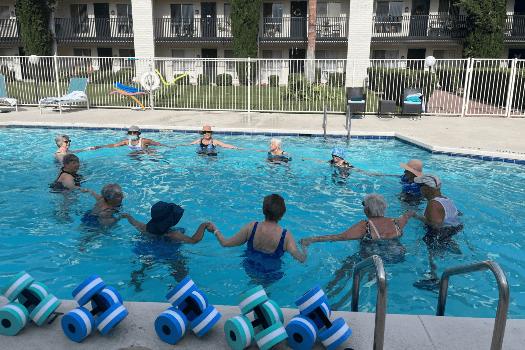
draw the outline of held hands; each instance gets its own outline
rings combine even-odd
[[[307,238],[304,238],[299,241],[303,249],[306,249],[312,242],[311,240]]]
[[[218,230],[214,223],[210,222],[205,222],[205,227],[208,232],[214,233]]]

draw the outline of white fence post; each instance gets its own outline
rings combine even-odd
[[[57,92],[56,96],[59,97],[61,96],[60,89],[59,80],[58,63],[58,59],[56,53],[54,55],[55,77],[56,81],[56,86]]]
[[[515,81],[517,72],[516,68],[517,64],[517,60],[516,58],[512,60],[510,74],[509,78],[507,95],[506,108],[505,116],[508,118],[511,114],[514,96]]]
[[[247,73],[248,71],[247,82],[247,90],[248,88],[247,97],[248,102],[247,100],[248,105],[247,106],[247,111],[249,115],[251,111],[251,60],[249,56],[247,60],[248,62],[248,66]]]
[[[465,117],[465,116],[468,112],[469,98],[471,87],[472,79],[471,81],[473,70],[473,59],[469,57],[467,64],[467,68],[465,80],[465,83],[463,91],[464,94],[463,99],[463,103],[461,117]]]

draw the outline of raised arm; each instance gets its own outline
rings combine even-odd
[[[424,215],[416,215],[416,218],[435,229],[437,229],[442,226],[445,215],[444,209],[441,204],[434,200],[430,200],[428,203],[424,213]]]
[[[411,218],[415,216],[416,214],[414,211],[410,210],[403,215],[398,218],[397,221],[398,224],[400,229],[403,229]]]
[[[224,247],[231,247],[238,246],[243,244],[247,241],[252,228],[254,224],[253,222],[246,225],[238,232],[235,235],[228,239],[225,238],[220,230],[214,226],[212,230],[220,244]]]
[[[90,194],[98,201],[103,199],[103,197],[94,191],[86,188],[78,188],[81,192]]]
[[[301,239],[301,244],[305,247],[312,243],[319,242],[332,242],[337,241],[356,240],[362,238],[366,232],[366,221],[361,221],[348,229],[339,234],[317,236]]]
[[[146,226],[147,225],[137,220],[132,216],[131,215],[126,213],[122,213],[121,216],[121,218],[126,218],[131,225],[135,227],[138,231],[142,233],[146,233],[147,231]]]
[[[288,234],[286,235],[285,244],[285,250],[289,252],[292,256],[293,258],[302,263],[306,260],[306,252],[303,247],[303,251],[300,251],[297,246],[294,238],[292,234],[288,230]]]
[[[179,231],[172,231],[168,232],[166,236],[174,240],[185,243],[194,244],[195,244],[201,241],[203,237],[205,230],[207,229],[211,231],[212,226],[210,222],[204,222],[199,225],[199,226],[193,236],[187,236],[183,233]]]
[[[192,145],[197,144],[201,142],[201,139],[198,139],[194,141],[189,144]]]

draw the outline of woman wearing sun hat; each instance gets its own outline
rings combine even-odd
[[[420,184],[414,182],[414,178],[418,177],[423,175],[423,162],[418,159],[412,159],[405,163],[401,163],[400,166],[405,170],[403,175],[401,177],[402,190],[402,194],[414,198],[421,197],[422,195],[420,190],[421,186]]]
[[[197,153],[201,154],[212,155],[217,155],[216,146],[231,149],[240,149],[237,147],[212,138],[213,131],[210,125],[204,125],[201,131],[202,137],[190,143],[190,145],[198,144]]]
[[[145,224],[135,219],[129,214],[125,213],[121,214],[121,218],[126,218],[131,225],[141,232],[153,235],[166,237],[179,242],[194,244],[200,242],[202,239],[205,231],[207,228],[210,232],[213,227],[210,222],[204,222],[200,224],[193,236],[186,236],[184,233],[185,230],[180,228],[173,228],[181,219],[185,210],[177,204],[160,201],[151,206],[151,218],[149,222]]]

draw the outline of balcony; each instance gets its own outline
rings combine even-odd
[[[373,17],[373,26],[372,41],[425,41],[460,40],[466,36],[467,21],[465,16],[452,16],[448,14],[438,14],[436,15],[414,15],[392,16],[381,16],[377,15]]]
[[[10,19],[0,19],[0,44],[15,44],[20,42],[19,34],[18,29],[18,24],[16,18]]]
[[[308,18],[304,17],[265,17],[262,21],[260,36],[261,41],[266,42],[305,42],[307,39],[308,27]],[[347,42],[347,18],[343,17],[317,17],[316,22],[316,40],[319,42]]]
[[[521,42],[525,41],[525,15],[507,15],[505,26],[505,40],[508,42]]]
[[[125,17],[121,18],[57,18],[55,21],[55,34],[57,43],[124,43],[133,43],[133,23],[131,18]]]
[[[229,18],[191,18],[185,19],[157,18],[154,23],[155,27],[155,40],[158,42],[225,42],[230,41],[232,37],[231,28],[231,22]]]

